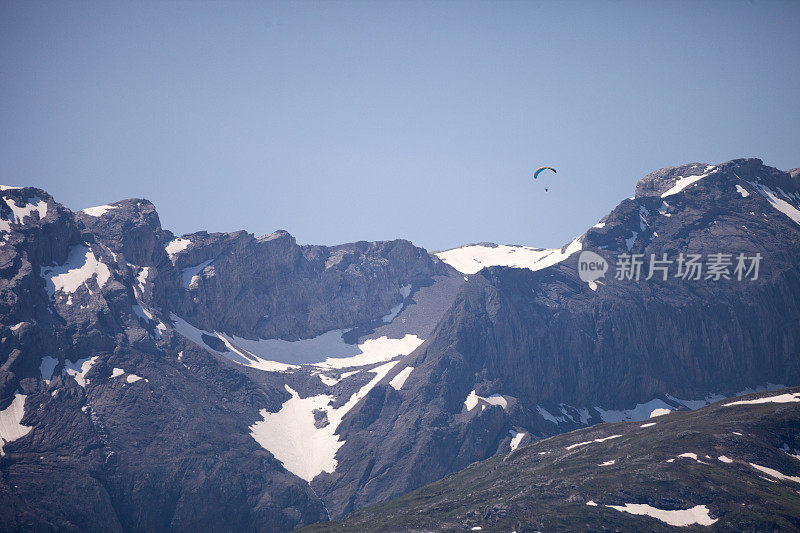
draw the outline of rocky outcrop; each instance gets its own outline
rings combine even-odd
[[[313,337],[330,330],[351,327],[377,320],[402,300],[399,290],[403,285],[425,284],[435,275],[446,269],[423,250],[404,240],[381,242],[360,242],[331,247],[321,246],[298,246],[291,234],[281,231],[257,238],[242,232],[235,234],[195,234],[184,236],[192,244],[174,256],[175,266],[181,273],[186,298],[175,298],[181,305],[171,304],[181,316],[202,329],[222,331],[250,338],[279,338],[290,340]]]
[[[153,204],[146,199],[128,199],[104,206],[76,212],[75,217],[83,231],[92,235],[94,239],[115,253],[123,255],[127,262],[141,266],[162,266],[168,258],[163,245],[172,237],[170,232],[162,230],[159,217]]]

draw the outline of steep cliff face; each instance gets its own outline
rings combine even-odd
[[[176,242],[185,247],[171,256],[181,275],[184,292],[169,299],[167,303],[178,301],[181,305],[174,307],[179,315],[201,328],[224,331],[243,336],[292,340],[313,337],[331,330],[346,328],[376,320],[402,301],[399,288],[406,285],[420,285],[445,269],[422,249],[402,240],[383,242],[360,242],[331,247],[297,245],[294,238],[286,232],[281,231],[257,238],[242,232],[229,235],[211,235],[200,233],[185,236],[171,244],[177,249]]]
[[[493,256],[501,264],[524,264],[527,256],[528,268],[490,266],[471,276],[427,343],[399,364],[415,368],[400,392],[381,383],[350,417],[338,471],[314,480],[334,516],[402,493],[508,448],[517,434],[525,441],[602,421],[646,418],[654,408],[687,408],[751,388],[800,383],[800,189],[796,178],[752,160],[739,160],[716,166],[698,164],[661,170],[645,177],[637,187],[637,196],[624,202],[571,245],[573,253],[556,264],[542,268],[550,252],[522,249],[510,254],[501,248],[466,250],[482,259]],[[700,254],[707,269],[712,254],[728,254],[727,279],[703,271],[699,280],[678,278],[678,255]],[[579,250],[593,250],[610,264],[608,275],[588,284],[578,275]],[[640,279],[616,279],[615,266],[635,254],[643,254]],[[757,280],[754,271],[740,281],[735,271],[737,255],[762,255]],[[647,280],[652,259],[663,260],[665,255],[671,263],[665,280],[659,269]],[[445,251],[444,257],[464,265],[463,256]]]

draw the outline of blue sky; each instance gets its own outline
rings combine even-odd
[[[591,225],[632,192],[639,177],[657,168],[691,162],[719,162],[738,157],[758,157],[781,169],[800,167],[800,3],[796,2],[585,2],[124,2],[0,2],[0,182],[42,187],[73,210],[132,197],[145,197],[156,203],[163,226],[176,232],[248,230],[258,235],[285,228],[302,243],[324,244],[403,237],[432,250],[483,241],[559,247]],[[546,185],[532,182],[533,170],[546,164],[559,169]]]

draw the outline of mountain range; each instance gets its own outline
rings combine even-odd
[[[766,478],[799,490],[800,466],[779,447],[797,448],[797,409],[793,404],[774,425],[757,409],[735,410],[763,451],[737,454],[713,440],[729,415],[721,399],[800,385],[800,169],[780,171],[751,158],[714,165],[691,164],[659,170],[640,179],[634,195],[560,250],[482,243],[431,253],[404,240],[323,246],[300,245],[284,230],[258,237],[246,232],[176,235],[162,228],[155,207],[145,199],[132,199],[73,212],[36,187],[1,187],[0,216],[0,525],[3,530],[287,530],[351,515],[340,527],[365,527],[364,518],[398,528],[527,527],[602,528],[600,519],[616,512],[611,529],[656,529],[654,518],[598,506],[662,504],[652,493],[594,495],[598,510],[580,500],[589,490],[587,468],[599,458],[580,451],[582,463],[560,478],[561,451],[546,464],[535,461],[538,451],[571,438],[602,439],[606,432],[623,431],[624,438],[584,449],[635,457],[645,447],[666,453],[670,432],[637,430],[652,414],[700,409],[666,416],[672,432],[689,432],[686,452],[711,454],[711,445],[745,465],[735,470],[719,459],[720,484],[765,496],[747,461],[778,472],[788,479]],[[513,478],[502,468],[509,460],[551,495],[526,497],[525,511],[507,489],[491,494],[507,510],[483,518],[484,508],[457,503],[466,514],[407,521],[426,512],[418,501],[432,489],[444,496],[440,507],[455,506],[466,483]],[[661,509],[696,503],[711,506],[715,527],[768,529],[770,509],[738,519],[723,496],[703,499],[676,496]],[[797,497],[782,487],[774,527],[798,527]],[[673,479],[677,492],[697,490],[695,474],[676,477],[660,462],[657,479]],[[641,460],[607,469],[621,480],[650,475]],[[562,524],[530,518],[546,511],[565,516]],[[571,505],[558,508],[554,495],[566,495]],[[587,278],[589,264],[607,269]]]

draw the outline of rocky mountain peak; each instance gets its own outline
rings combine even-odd
[[[110,204],[85,209],[75,213],[75,219],[83,232],[92,234],[96,242],[100,243],[116,254],[123,254],[126,261],[138,265],[147,266],[160,264],[166,260],[163,242],[169,239],[170,233],[162,229],[159,217],[154,205],[146,199],[127,199]]]
[[[275,231],[271,233],[260,236],[257,240],[263,242],[278,240],[289,239],[293,244],[297,242],[292,235],[288,231],[280,229]]]
[[[701,180],[711,178],[743,186],[745,182],[752,183],[758,183],[776,190],[795,192],[798,188],[800,172],[796,169],[785,172],[772,167],[764,165],[762,160],[757,158],[742,158],[715,165],[702,163],[695,163],[673,167],[662,168],[647,175],[637,183],[635,198],[640,198],[672,196],[694,185]]]

